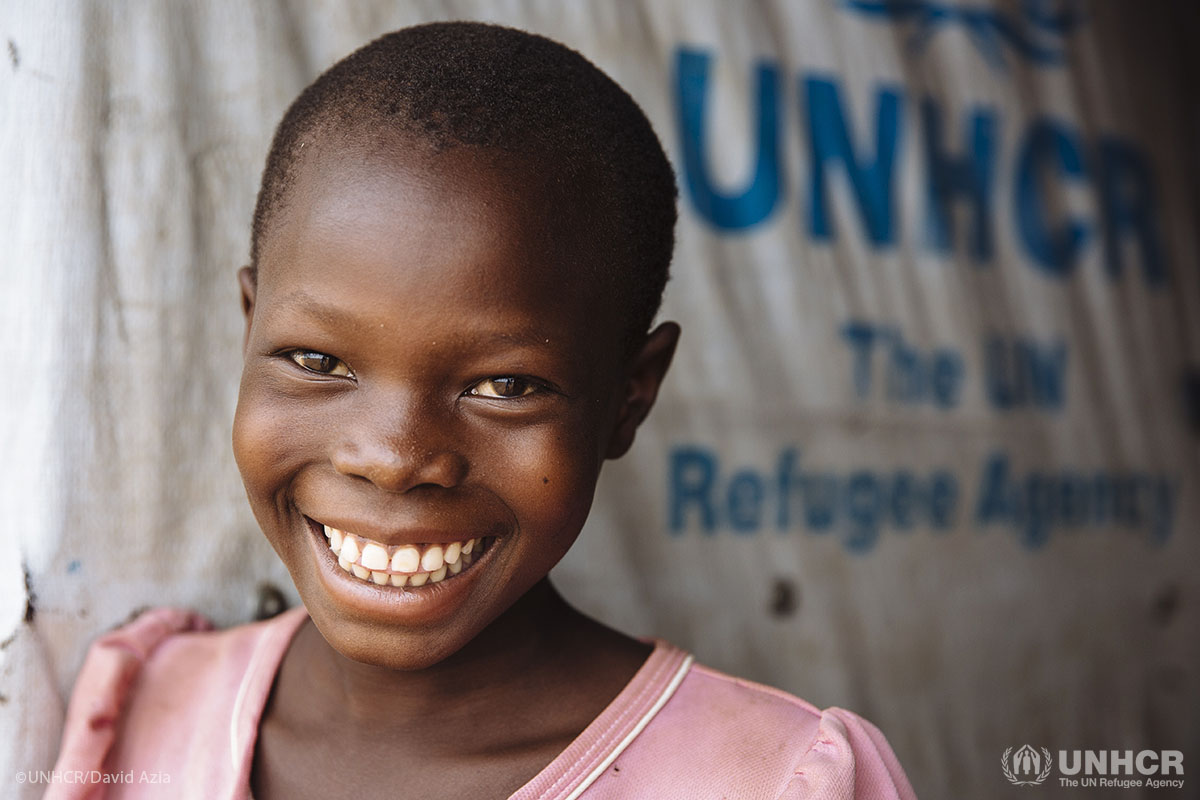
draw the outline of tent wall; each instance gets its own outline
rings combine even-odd
[[[1,777],[53,764],[65,700],[88,641],[144,605],[191,605],[226,625],[246,621],[278,591],[296,603],[290,582],[251,519],[228,444],[239,375],[241,322],[234,270],[247,259],[250,215],[269,138],[288,102],[325,67],[379,33],[414,22],[454,18],[488,19],[541,32],[577,48],[626,86],[651,117],[677,169],[681,191],[679,243],[663,315],[683,325],[682,346],[658,406],[628,457],[607,466],[585,534],[555,573],[560,588],[583,608],[632,633],[673,639],[713,666],[867,715],[885,731],[922,797],[1008,797],[999,759],[1007,747],[1182,750],[1200,756],[1200,564],[1197,441],[1200,418],[1196,20],[1187,3],[785,2],[315,2],[11,3],[0,9],[0,168],[9,188],[0,194],[5,465],[0,498],[9,515],[0,582]]]

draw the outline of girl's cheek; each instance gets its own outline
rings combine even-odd
[[[243,385],[234,421],[233,432],[233,447],[235,459],[247,488],[253,495],[276,476],[280,466],[288,461],[289,447],[289,438],[284,421],[287,417],[286,409],[266,395],[253,383]]]

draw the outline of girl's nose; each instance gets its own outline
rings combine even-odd
[[[405,414],[401,417],[357,427],[336,444],[331,455],[332,464],[340,474],[365,478],[386,492],[401,493],[425,485],[449,488],[460,484],[467,472],[467,460],[451,443],[452,438],[433,420]]]

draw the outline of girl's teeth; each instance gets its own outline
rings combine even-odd
[[[327,537],[329,535],[330,548],[336,553],[340,553],[344,539],[343,533],[337,529],[331,529],[326,526]]]
[[[420,564],[420,551],[414,546],[403,546],[398,548],[391,558],[391,572],[413,573],[418,571]]]
[[[397,587],[411,586],[416,587],[440,582],[449,576],[457,575],[473,561],[472,553],[480,542],[479,538],[444,544],[434,544],[423,546],[409,545],[399,546],[389,553],[388,547],[326,525],[323,528],[331,550],[338,558],[338,565],[346,572],[381,586],[391,585]]]
[[[440,569],[444,562],[444,553],[443,548],[439,545],[433,545],[422,555],[421,562],[421,567],[423,571],[430,572],[435,572]]]
[[[363,547],[360,562],[363,566],[373,571],[383,571],[387,570],[389,563],[389,558],[386,550],[383,546],[373,543],[368,543]]]

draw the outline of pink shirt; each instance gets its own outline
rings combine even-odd
[[[583,733],[509,800],[603,800],[608,798],[782,800],[816,799],[905,800],[916,797],[883,735],[870,723],[843,709],[820,710],[784,692],[730,677],[694,663],[690,655],[659,641],[635,677]],[[56,773],[46,799],[181,798],[246,800],[258,724],[285,650],[307,615],[302,606],[267,621],[216,632],[202,616],[177,609],[157,609],[98,639],[90,649],[71,698]]]

